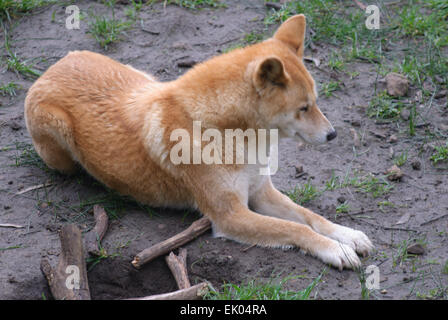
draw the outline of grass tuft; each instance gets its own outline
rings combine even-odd
[[[0,94],[3,96],[8,96],[12,97],[16,96],[16,90],[22,89],[21,88],[21,86],[13,82],[10,82],[10,83],[0,86]]]
[[[325,272],[325,270],[317,277],[303,290],[295,291],[284,289],[285,284],[290,280],[300,278],[297,276],[291,276],[280,279],[278,277],[271,279],[266,283],[262,283],[256,280],[252,280],[240,285],[227,283],[222,286],[222,291],[211,290],[204,299],[215,300],[309,300],[312,290],[316,288]]]

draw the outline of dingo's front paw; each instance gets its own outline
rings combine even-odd
[[[320,250],[316,255],[323,261],[341,270],[344,268],[355,269],[361,266],[361,262],[353,248],[345,244],[341,243],[337,241],[331,240],[331,245],[323,250]]]
[[[328,235],[331,238],[349,246],[359,253],[365,256],[369,254],[373,249],[374,247],[369,239],[363,232],[346,227],[339,225],[335,225],[336,229],[333,233]]]

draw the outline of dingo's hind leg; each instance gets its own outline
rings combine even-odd
[[[72,151],[74,146],[73,139],[73,134],[70,117],[64,111],[59,108],[40,104],[41,105],[30,106],[26,105],[25,112],[26,124],[31,136],[36,151],[46,164],[51,168],[64,173],[70,174],[76,171],[76,163],[74,159]]]

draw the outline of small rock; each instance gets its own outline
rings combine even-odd
[[[394,135],[392,135],[388,138],[388,142],[391,143],[396,143],[398,140],[397,136],[393,134]]]
[[[406,77],[400,74],[391,72],[393,73],[391,73],[387,74],[385,79],[387,87],[387,91],[389,95],[398,97],[405,96],[407,93],[409,85],[409,82]]]
[[[395,151],[394,151],[393,147],[390,147],[389,149],[389,153],[390,159],[393,159],[395,155]]]
[[[341,196],[337,198],[337,201],[342,204],[343,203],[347,202],[346,201],[346,198],[342,196]]]
[[[14,283],[18,283],[18,282],[14,276],[9,276],[8,278],[8,282],[13,284]]]
[[[385,289],[383,289],[379,292],[382,294],[386,294],[389,292]]]
[[[294,166],[295,168],[295,178],[299,178],[303,176],[307,175],[307,174],[304,170],[302,165],[296,165]]]
[[[407,109],[403,109],[400,111],[400,115],[402,119],[406,121],[409,120],[410,116],[410,111]]]
[[[394,165],[391,167],[385,172],[388,176],[387,175],[388,180],[393,181],[399,181],[402,179],[403,175],[403,173],[399,167],[395,165]]]
[[[18,122],[14,121],[12,121],[9,125],[12,130],[17,131],[21,129],[22,127]]]
[[[166,228],[166,224],[158,224],[158,229],[162,229],[161,230]]]
[[[412,162],[411,165],[414,170],[420,170],[421,168],[421,162],[417,160],[416,160]]]
[[[425,251],[424,247],[420,244],[412,244],[414,245],[410,245],[407,249],[407,253],[412,254],[418,255],[422,255],[426,252]]]

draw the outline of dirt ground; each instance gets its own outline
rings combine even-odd
[[[406,151],[407,157],[401,167],[404,175],[401,181],[385,180],[392,189],[378,195],[350,185],[323,191],[304,205],[332,221],[366,232],[377,249],[368,257],[363,259],[363,266],[376,265],[380,272],[380,288],[370,292],[370,299],[447,298],[448,222],[447,171],[443,164],[436,167],[429,159],[433,151],[425,135],[408,136],[406,121],[382,122],[366,116],[366,107],[374,94],[374,88],[385,88],[374,64],[355,60],[346,69],[359,74],[354,78],[343,72],[337,75],[344,87],[330,96],[320,95],[319,105],[338,131],[337,139],[328,144],[316,147],[302,146],[288,140],[281,141],[279,172],[271,178],[281,191],[290,192],[296,188],[310,183],[318,190],[324,190],[331,177],[360,176],[384,177],[384,172],[394,164],[393,159]],[[13,81],[21,86],[14,97],[0,96],[0,222],[21,225],[25,228],[0,228],[0,299],[42,299],[51,295],[39,267],[41,259],[45,257],[55,264],[59,253],[58,230],[63,223],[76,222],[84,231],[92,227],[91,206],[96,203],[103,204],[113,219],[103,244],[109,256],[94,266],[88,274],[92,299],[117,299],[168,292],[176,289],[176,284],[162,257],[137,270],[130,263],[137,252],[183,230],[199,217],[198,213],[144,207],[130,200],[117,196],[83,172],[71,177],[52,172],[36,157],[24,121],[23,105],[27,90],[35,80],[9,70],[3,64],[0,75],[0,85]],[[85,18],[81,20],[79,30],[65,29],[65,5],[57,4],[35,10],[30,14],[15,20],[9,34],[11,49],[21,58],[34,63],[34,68],[42,72],[70,51],[81,49],[99,52],[154,75],[163,81],[175,79],[189,69],[179,66],[179,62],[203,61],[237,44],[249,33],[272,34],[277,25],[266,28],[263,22],[268,12],[263,1],[237,1],[225,0],[226,7],[191,10],[160,2],[142,8],[136,21],[119,42],[111,44],[106,52],[88,33],[87,11],[108,15],[111,10],[100,2],[76,1]],[[188,270],[193,283],[206,279],[217,289],[224,283],[243,283],[251,279],[267,280],[278,274],[300,276],[287,282],[287,290],[301,290],[325,270],[323,277],[311,296],[318,299],[362,299],[359,273],[349,270],[339,271],[324,265],[321,261],[297,251],[254,247],[219,238],[213,238],[210,232],[188,244]],[[431,109],[425,114],[427,123],[417,127],[418,133],[437,128],[447,134],[448,123],[447,96],[434,100]],[[319,86],[335,77],[326,64],[329,58],[329,45],[318,43],[313,51],[306,49],[306,55],[320,58],[321,64],[318,68],[311,62],[305,62]],[[405,249],[413,243],[421,244],[424,250],[423,255],[411,255]],[[124,19],[129,3],[115,5],[115,16]],[[48,182],[47,187],[17,195],[20,190]],[[411,86],[408,96],[412,97],[417,91]],[[360,141],[354,141],[353,133],[357,131]],[[2,31],[0,43],[5,41]],[[303,173],[296,170],[303,165]]]

